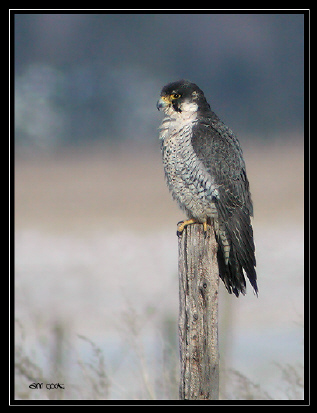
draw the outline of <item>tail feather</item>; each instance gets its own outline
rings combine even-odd
[[[250,220],[250,215],[241,209],[237,209],[227,222],[216,225],[216,233],[219,246],[217,255],[220,275],[229,293],[233,293],[238,297],[240,293],[244,295],[246,291],[246,286],[245,275],[247,276],[256,294],[258,293],[257,278],[255,267],[256,266],[255,251],[253,236],[253,231]]]

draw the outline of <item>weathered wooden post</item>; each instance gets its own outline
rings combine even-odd
[[[180,302],[179,321],[180,360],[181,364],[180,373],[180,384],[179,391],[180,399],[191,400],[219,400],[219,361],[218,338],[218,295],[219,279],[217,259],[217,245],[213,227],[209,227],[206,235],[202,224],[192,224],[187,226],[179,237],[179,298]]]

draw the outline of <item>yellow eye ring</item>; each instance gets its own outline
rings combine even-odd
[[[177,99],[181,97],[181,95],[177,93],[175,93],[171,95],[172,100],[173,99]]]

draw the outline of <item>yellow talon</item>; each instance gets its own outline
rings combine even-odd
[[[186,226],[196,223],[198,223],[200,222],[195,219],[191,219],[183,221],[182,220],[179,224],[178,222],[177,232],[177,235],[180,236],[184,230]],[[206,238],[207,234],[207,221],[204,221],[203,224],[203,228],[205,236]]]
[[[177,233],[178,236],[181,235],[185,228],[187,226],[191,224],[197,223],[198,221],[194,219],[190,219],[188,220],[182,221],[178,224]]]

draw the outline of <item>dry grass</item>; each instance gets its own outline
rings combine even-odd
[[[76,372],[76,378],[64,369],[55,355],[46,355],[50,361],[49,370],[56,370],[56,365],[59,365],[59,383],[63,383],[64,389],[50,390],[45,388],[46,383],[51,383],[48,374],[44,375],[41,368],[34,362],[23,347],[23,342],[19,343],[16,349],[16,361],[15,365],[16,375],[16,386],[15,393],[16,399],[25,400],[45,399],[58,400],[109,400],[116,394],[115,399],[128,400],[177,400],[179,375],[178,366],[178,356],[175,347],[171,348],[171,344],[174,340],[173,336],[165,335],[164,329],[156,332],[156,338],[159,342],[158,352],[155,359],[149,358],[145,349],[140,327],[135,324],[136,318],[142,317],[130,308],[128,312],[124,314],[120,328],[125,349],[125,353],[121,357],[129,360],[129,364],[134,376],[133,394],[113,377],[108,371],[105,353],[98,345],[88,338],[78,334],[77,338],[88,344],[89,351],[84,361],[75,348],[69,350],[76,355],[78,368]],[[275,400],[268,391],[239,371],[232,369],[221,369],[220,376],[220,400]],[[280,365],[276,363],[276,367],[280,372],[281,377],[279,384],[283,400],[301,400],[303,396],[303,370],[301,365]],[[59,340],[57,331],[61,329],[60,324],[57,328],[53,328],[53,336],[49,338],[49,342]],[[43,389],[29,389],[30,383],[44,383]],[[130,353],[130,358],[126,355],[126,351]]]

